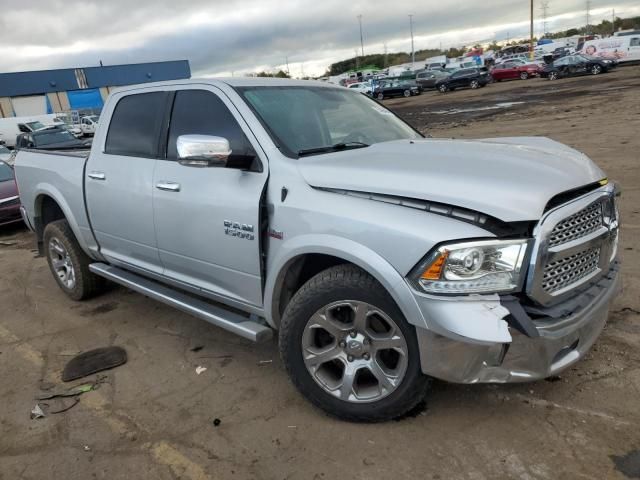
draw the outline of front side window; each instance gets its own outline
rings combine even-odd
[[[346,89],[312,86],[284,86],[280,87],[243,87],[237,89],[265,126],[276,144],[287,156],[296,157],[306,154],[305,150],[314,149],[328,149],[317,153],[325,153],[338,144],[364,147],[377,143],[396,140],[422,138],[419,134],[392,113],[368,97],[350,92]]]
[[[6,181],[13,180],[14,176],[12,168],[4,162],[0,162],[0,182],[4,182]]]
[[[640,46],[640,38],[631,38],[630,41],[630,46],[632,47],[636,47]]]
[[[228,139],[232,153],[228,162],[233,163],[234,158],[250,156],[255,156],[254,150],[233,115],[219,97],[211,92],[203,90],[183,90],[176,92],[172,113],[167,146],[167,158],[173,160],[178,159],[177,148],[177,140],[180,135],[198,134],[222,137]]]
[[[117,155],[155,158],[158,154],[158,147],[159,135],[167,97],[167,92],[153,92],[128,95],[119,100],[112,115],[105,146],[105,153]]]

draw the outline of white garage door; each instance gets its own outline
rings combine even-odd
[[[45,95],[39,95],[35,96],[13,97],[11,100],[16,117],[42,115],[47,113],[46,99]]]

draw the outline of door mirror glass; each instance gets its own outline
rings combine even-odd
[[[179,164],[198,167],[222,167],[226,166],[227,161],[232,152],[228,140],[222,137],[206,135],[180,135],[177,139],[176,144]]]

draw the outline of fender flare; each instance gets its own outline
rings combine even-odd
[[[303,255],[310,254],[323,254],[337,257],[356,265],[374,277],[390,294],[409,323],[419,327],[427,328],[427,323],[408,285],[400,273],[383,258],[371,249],[351,240],[338,236],[322,234],[309,234],[295,237],[284,243],[271,263],[268,270],[275,273],[268,276],[265,285],[264,303],[265,307],[266,320],[274,329],[278,329],[279,321],[279,314],[276,310],[275,297],[279,295],[286,271],[293,261]]]

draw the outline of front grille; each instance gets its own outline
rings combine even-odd
[[[556,292],[570,286],[598,269],[600,260],[600,247],[594,247],[558,260],[550,262],[544,267],[543,275],[541,285],[543,290],[549,294]]]
[[[558,223],[553,229],[549,238],[549,247],[554,247],[585,236],[595,231],[603,225],[602,202],[596,202],[571,216]]]

